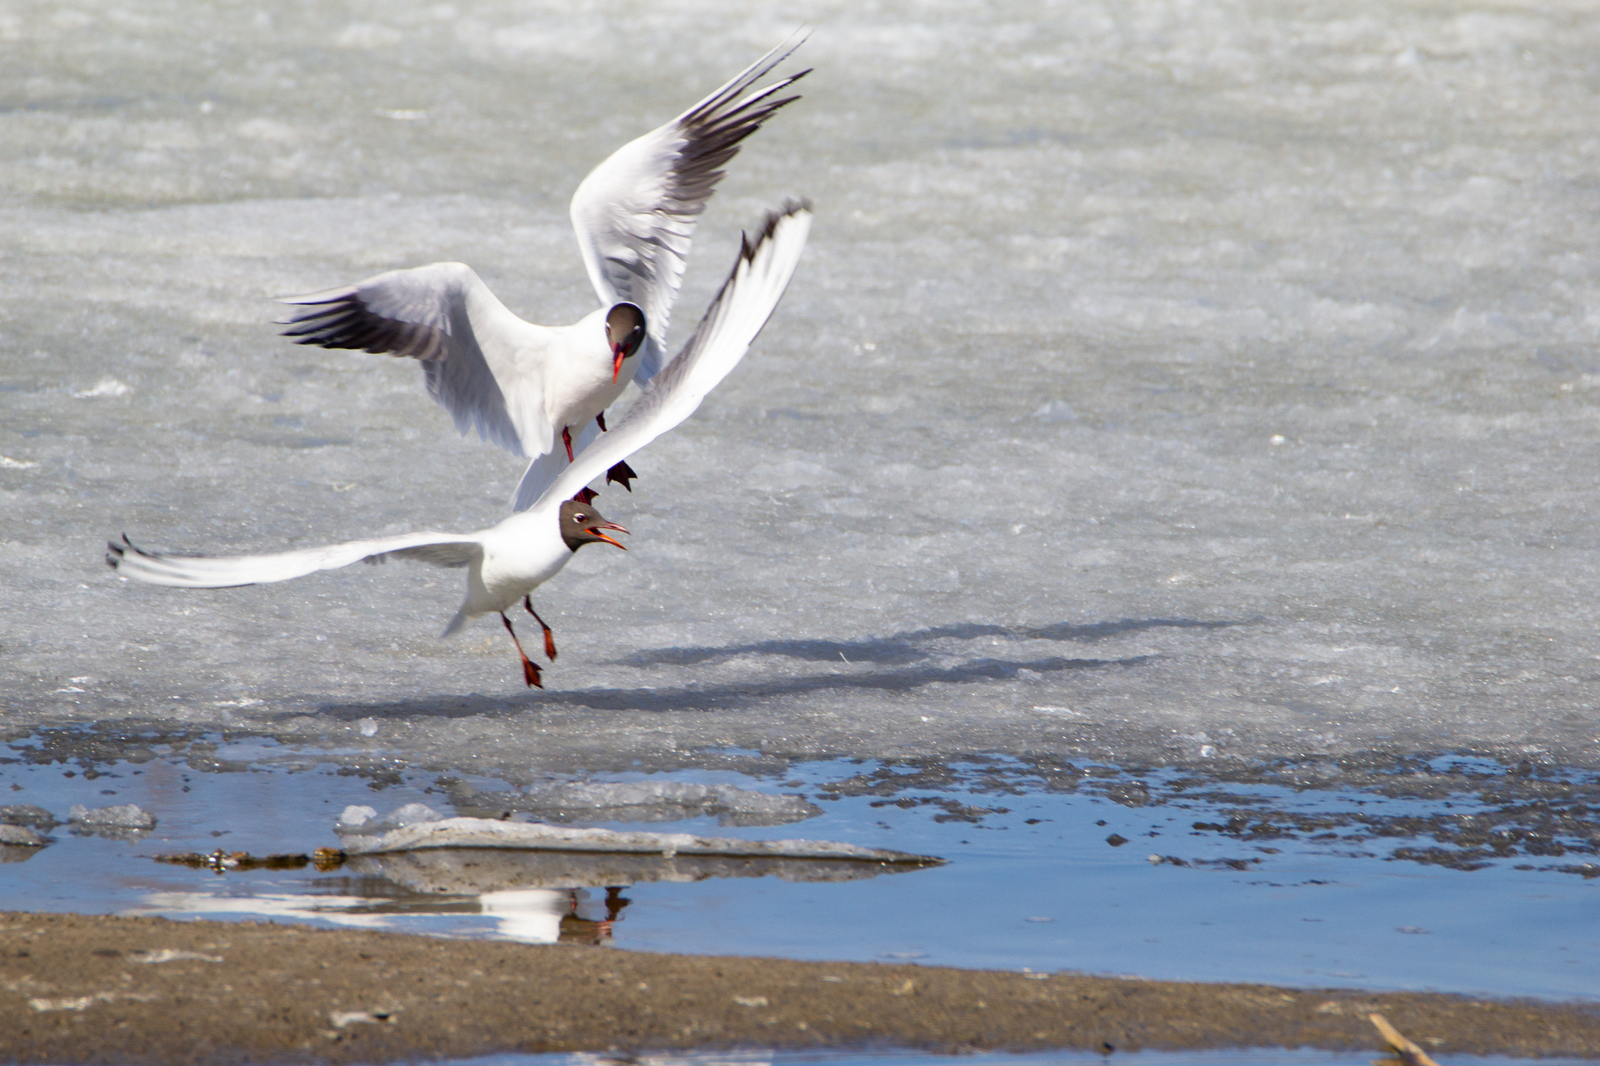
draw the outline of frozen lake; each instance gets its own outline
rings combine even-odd
[[[7,3],[0,17],[0,726],[14,802],[103,803],[60,770],[148,757],[204,782],[221,822],[204,825],[179,792],[158,815],[200,833],[237,832],[252,803],[275,812],[251,848],[301,848],[373,782],[419,793],[444,775],[499,788],[655,773],[808,794],[857,772],[1000,761],[1047,817],[1084,822],[1063,842],[991,814],[1004,858],[840,886],[746,882],[718,920],[777,892],[882,895],[850,920],[896,913],[907,943],[933,910],[898,912],[918,884],[1036,869],[1080,854],[1126,856],[1127,869],[1069,886],[1109,901],[1137,876],[1216,886],[1196,896],[1243,916],[1262,898],[1239,871],[1149,865],[1144,840],[1110,852],[1079,785],[1093,766],[1163,797],[1170,779],[1269,789],[1274,810],[1360,811],[1351,797],[1383,796],[1405,847],[1484,850],[1483,869],[1283,849],[1284,878],[1427,876],[1469,943],[1517,915],[1593,943],[1600,880],[1554,869],[1593,863],[1600,833],[1586,800],[1600,759],[1600,588],[1593,523],[1600,449],[1600,282],[1595,268],[1600,14],[1591,4],[1077,2],[799,3],[730,17],[726,5],[488,2],[214,6]],[[109,535],[172,550],[252,553],[414,529],[474,530],[501,518],[521,462],[455,434],[411,367],[386,356],[296,348],[274,336],[272,298],[441,259],[470,262],[514,312],[567,323],[592,308],[565,205],[591,165],[699,97],[804,22],[805,95],[750,140],[703,219],[671,335],[684,339],[732,260],[739,230],[790,195],[816,202],[813,237],[793,286],[751,355],[688,423],[634,458],[635,492],[605,491],[599,507],[633,531],[628,553],[585,551],[536,599],[563,652],[530,693],[497,621],[437,640],[460,597],[460,574],[397,563],[247,589],[194,593],[120,583],[100,561]],[[1307,978],[1279,957],[1270,936],[1227,974],[1276,980],[1436,986],[1463,957],[1405,933],[1390,969],[1334,964],[1330,942]],[[789,832],[948,852],[927,809],[871,808],[864,794]],[[49,906],[44,869],[119,869],[155,846],[69,838],[0,873],[7,906]],[[1082,941],[1042,965],[1197,977],[1207,940]],[[1581,992],[1554,939],[1536,939],[1460,986],[1558,996]],[[1432,929],[1440,920],[1358,892],[1322,916]],[[639,947],[733,951],[760,940],[694,940],[662,918]],[[248,775],[195,764],[195,740],[247,744]],[[1499,851],[1443,804],[1505,812]],[[1020,949],[950,950],[949,961],[1027,966]],[[1224,830],[1193,830],[1223,849],[1174,857],[1251,858]],[[1240,804],[1217,798],[1187,820],[1226,826]],[[971,781],[951,779],[926,793],[969,805]],[[1154,809],[1101,796],[1112,813]]]

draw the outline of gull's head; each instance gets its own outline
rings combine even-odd
[[[638,306],[624,301],[613,306],[607,315],[606,324],[607,341],[614,360],[613,382],[617,381],[623,361],[637,352],[646,337],[645,315]]]
[[[593,542],[604,542],[625,550],[625,546],[606,534],[601,530],[613,530],[624,533],[628,532],[624,527],[608,521],[589,504],[573,498],[561,504],[559,518],[561,534],[569,549],[575,552],[585,544]]]

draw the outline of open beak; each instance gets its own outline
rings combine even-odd
[[[623,526],[613,523],[601,523],[587,528],[600,540],[613,545],[623,550],[627,550],[626,546],[603,533],[599,530],[608,529],[615,530],[625,534],[630,533]]]
[[[620,370],[625,359],[624,350],[622,344],[613,344],[614,362],[613,383],[616,383],[620,374]]]

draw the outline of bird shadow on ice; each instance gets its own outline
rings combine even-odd
[[[466,717],[528,710],[532,706],[566,706],[602,710],[661,712],[729,710],[772,699],[826,692],[868,691],[903,694],[931,684],[973,684],[1079,671],[1137,667],[1159,658],[1151,654],[1098,658],[1051,656],[1028,658],[979,657],[951,664],[952,652],[918,646],[936,640],[1003,636],[1018,640],[1084,642],[1161,627],[1210,630],[1244,624],[1240,622],[1161,619],[1120,621],[1086,625],[1057,624],[1040,627],[1007,627],[971,624],[938,626],[878,639],[847,642],[816,640],[771,641],[717,648],[671,648],[642,652],[623,661],[625,665],[705,665],[748,654],[769,654],[833,665],[826,671],[709,683],[694,681],[671,687],[592,688],[498,696],[481,695],[425,697],[377,703],[327,703],[317,713],[342,720],[371,716]],[[861,670],[860,666],[887,666],[891,669]]]
[[[1122,619],[1089,624],[1059,623],[1030,627],[969,623],[947,624],[875,638],[845,641],[788,639],[718,647],[663,648],[641,651],[611,664],[633,666],[718,664],[743,655],[773,655],[809,661],[835,661],[843,658],[846,662],[892,665],[924,661],[940,652],[926,646],[939,640],[970,640],[984,637],[1083,643],[1157,629],[1219,629],[1248,624],[1240,621],[1175,619]]]

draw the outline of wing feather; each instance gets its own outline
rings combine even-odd
[[[809,232],[812,214],[808,202],[789,202],[781,211],[770,214],[756,242],[744,239],[737,263],[681,353],[641,391],[641,395],[611,430],[582,451],[539,498],[539,504],[570,498],[590,482],[690,416],[704,398],[740,361],[773,312],[797,266]]]
[[[382,353],[421,361],[429,394],[450,413],[458,433],[473,433],[521,457],[547,448],[553,434],[541,402],[528,402],[528,396],[543,397],[541,368],[518,355],[528,349],[531,333],[537,330],[507,310],[470,267],[460,263],[437,263],[422,267],[385,272],[353,285],[282,299],[298,308],[282,321],[283,334],[299,344]]]
[[[810,72],[804,71],[752,92],[751,87],[797,49],[804,39],[785,41],[672,121],[618,149],[583,180],[571,201],[571,214],[587,271],[602,304],[630,301],[644,310],[652,347],[639,362],[634,378],[641,386],[662,369],[667,328],[697,221],[724,172],[721,168],[737,154],[741,143],[775,112],[799,97],[776,95]]]
[[[380,559],[388,554],[411,558],[449,568],[468,565],[482,554],[482,543],[475,537],[433,532],[421,532],[266,555],[223,557],[201,557],[148,552],[133,545],[127,537],[108,543],[107,563],[121,575],[151,584],[192,588],[221,588],[288,580],[318,571],[343,567],[363,559]]]

